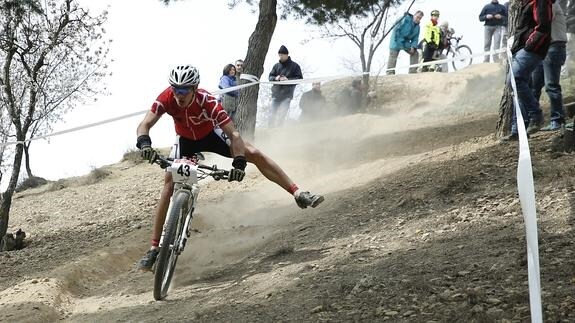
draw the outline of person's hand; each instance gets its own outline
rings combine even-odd
[[[158,152],[155,150],[150,146],[143,146],[140,151],[141,155],[142,158],[149,161],[150,164],[154,163],[155,161],[158,157]]]
[[[500,19],[503,17],[499,14],[496,14],[495,17],[496,19]]]
[[[288,80],[288,78],[286,76],[282,75],[281,74],[279,80],[282,81]]]
[[[239,169],[234,168],[230,170],[228,177],[228,181],[236,181],[241,182],[245,176],[245,171]]]
[[[486,19],[493,19],[493,15],[491,14],[487,14],[486,17]]]
[[[241,182],[245,176],[245,169],[247,165],[247,159],[243,156],[235,156],[232,165],[234,168],[230,170],[228,177],[228,181],[236,181]]]

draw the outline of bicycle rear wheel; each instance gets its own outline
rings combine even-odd
[[[452,54],[453,58],[461,57],[463,57],[459,59],[453,60],[452,63],[454,70],[458,70],[466,67],[472,64],[472,51],[470,47],[466,45],[459,45]]]
[[[188,199],[190,198],[189,193],[183,192],[178,192],[174,198],[172,206],[166,220],[164,235],[157,260],[154,283],[154,299],[160,300],[166,297],[176,265],[177,259],[180,252],[179,247],[179,243],[185,233],[183,228],[186,214],[188,213],[187,207]]]

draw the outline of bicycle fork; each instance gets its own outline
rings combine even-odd
[[[190,237],[191,233],[191,222],[193,218],[193,214],[192,216],[194,210],[193,206],[187,214],[183,224],[181,232],[182,232],[178,247],[178,254],[180,254],[184,249],[188,238]]]

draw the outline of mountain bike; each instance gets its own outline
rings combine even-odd
[[[200,188],[197,182],[210,176],[215,180],[227,179],[230,171],[218,169],[216,165],[211,166],[203,165],[199,161],[204,159],[202,154],[198,153],[190,159],[170,159],[159,155],[155,162],[171,173],[174,184],[174,191],[172,195],[159,246],[159,252],[156,263],[154,282],[154,299],[160,300],[166,297],[176,265],[177,259],[184,249],[191,232],[192,214],[196,206]]]
[[[463,37],[464,36],[454,37],[453,36],[448,39],[448,46],[444,55],[448,58],[455,58],[452,62],[452,67],[456,70],[461,69],[468,66],[472,64],[472,51],[470,47],[466,45],[460,45],[460,42]]]
[[[441,60],[452,59],[451,63],[454,70],[459,70],[472,64],[472,51],[470,47],[466,45],[460,45],[460,42],[463,36],[456,37],[452,36],[454,33],[450,33],[445,36],[446,42],[445,48],[436,50],[433,55],[433,60]],[[430,64],[427,71],[436,72],[448,72],[448,62],[441,62],[443,63]],[[419,56],[423,59],[424,40],[422,40],[418,46]],[[424,70],[420,67],[417,72],[421,72]]]

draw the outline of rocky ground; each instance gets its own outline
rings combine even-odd
[[[159,168],[126,160],[83,178],[62,181],[19,193],[14,201],[10,230],[23,229],[28,233],[29,246],[23,250],[0,253],[0,321],[143,322],[172,322],[176,321],[221,322],[526,322],[530,321],[525,232],[516,185],[517,143],[499,144],[494,135],[500,91],[497,84],[481,80],[500,73],[497,67],[482,65],[453,74],[401,75],[385,79],[402,92],[393,97],[383,89],[385,115],[357,115],[260,133],[257,145],[274,157],[302,186],[325,194],[326,201],[316,209],[299,211],[291,198],[252,169],[243,183],[211,182],[203,185],[194,225],[197,232],[178,263],[172,289],[165,301],[155,302],[152,295],[153,274],[134,271],[134,264],[147,249],[152,212],[158,198],[162,179]],[[545,322],[575,322],[575,244],[573,237],[575,190],[573,156],[552,151],[553,134],[539,132],[530,139],[538,211],[542,298]],[[406,105],[423,84],[442,84],[429,92],[444,93],[445,100]],[[491,94],[477,99],[478,91],[493,87]],[[230,162],[212,157],[210,161],[222,165]]]

